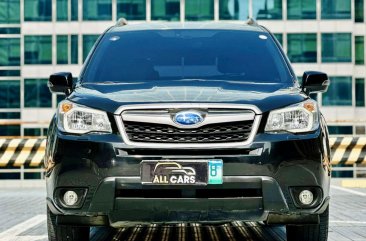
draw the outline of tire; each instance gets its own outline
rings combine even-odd
[[[89,234],[90,228],[88,227],[65,226],[57,225],[56,222],[56,215],[55,215],[50,211],[48,207],[47,208],[47,219],[48,237],[49,241],[89,241]]]
[[[324,212],[325,213],[320,214],[320,223],[316,225],[287,225],[286,227],[287,237],[287,241],[327,241],[328,239],[329,216],[329,205]]]

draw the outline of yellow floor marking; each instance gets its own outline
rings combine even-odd
[[[351,188],[366,188],[366,179],[352,179],[350,180],[342,180],[341,185],[342,187]]]

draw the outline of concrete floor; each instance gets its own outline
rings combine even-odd
[[[98,228],[92,228],[90,233],[92,241],[127,240],[165,241],[169,240],[180,241],[237,240],[265,241],[286,241],[285,227],[281,226],[266,227],[260,223],[252,223],[234,222],[223,225],[216,225],[210,226],[193,223],[161,226],[156,225],[138,226],[131,228],[120,229]],[[43,181],[33,182],[27,180],[22,183],[18,182],[0,182],[0,241],[47,241],[47,234],[45,208],[45,190]],[[341,187],[339,180],[333,180],[331,190],[332,198],[330,210],[330,222],[329,241],[337,241],[366,240],[366,189],[346,188]]]

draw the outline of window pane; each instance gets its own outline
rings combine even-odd
[[[273,34],[280,44],[283,46],[283,34],[281,33],[275,33]]]
[[[21,119],[21,117],[20,112],[0,112],[0,119]]]
[[[24,106],[27,107],[52,107],[52,96],[47,85],[47,79],[25,79],[24,82]]]
[[[355,129],[356,133],[354,134],[359,135],[365,135],[366,134],[366,130],[365,126],[356,126]]]
[[[67,21],[68,19],[68,0],[57,0],[57,21]]]
[[[287,53],[290,60],[294,63],[302,62],[306,63],[313,62],[313,63],[317,62],[317,47],[316,34],[289,34],[287,35],[288,39],[288,51]]]
[[[365,53],[364,48],[364,36],[355,36],[355,61],[356,65],[363,65],[364,63],[364,57]]]
[[[78,0],[71,0],[71,21],[78,21]]]
[[[0,34],[20,34],[20,28],[17,28],[12,27],[8,28],[0,28]]]
[[[151,16],[152,20],[162,20],[179,21],[180,19],[180,1],[178,0],[153,0],[151,3]]]
[[[112,20],[112,0],[84,0],[83,3],[83,19],[86,20],[93,20],[97,21],[104,20]]]
[[[10,81],[0,81],[0,108],[20,108],[20,81],[18,80],[14,80]]]
[[[346,76],[344,77],[330,77],[331,84],[330,85],[327,92],[322,94],[322,105],[325,106],[352,106],[352,77],[350,76]]]
[[[57,38],[57,64],[68,64],[68,36],[66,35],[58,35]]]
[[[47,136],[48,130],[48,128],[42,128],[42,132],[44,132],[42,134],[43,136]]]
[[[322,0],[321,4],[322,8],[321,13],[321,18],[324,19],[351,19],[351,0]]]
[[[257,0],[253,1],[253,15],[255,19],[282,19],[282,0]]]
[[[356,97],[356,106],[363,107],[365,106],[365,79],[361,78],[357,78],[355,79],[356,89],[356,93],[355,91]]]
[[[146,0],[117,0],[117,18],[125,18],[128,20],[145,20],[146,18]]]
[[[12,23],[20,23],[20,0],[8,0],[6,1],[0,1],[0,22],[1,24]]]
[[[52,36],[25,36],[24,39],[25,43],[25,47],[24,60],[25,64],[52,64]]]
[[[71,35],[71,64],[78,64],[78,35]]]
[[[0,76],[20,76],[21,74],[20,75],[20,70],[0,70]]]
[[[287,0],[287,18],[290,19],[316,19],[316,0]]]
[[[100,35],[83,35],[83,61],[85,61],[88,55],[94,44],[97,40],[99,36]]]
[[[219,16],[220,20],[231,20],[229,19],[238,20],[247,20],[249,16],[249,8],[248,10],[249,5],[248,0],[220,0],[219,3]]]
[[[24,131],[24,136],[41,136],[41,129],[39,128],[25,128]]]
[[[4,126],[0,126],[0,136],[20,136],[20,126],[18,125],[8,125]]]
[[[18,38],[0,38],[0,66],[20,66],[20,39]]]
[[[352,39],[351,33],[338,33],[334,34],[330,33],[323,33],[322,36],[322,62],[352,62],[352,43],[351,39]]]
[[[214,18],[214,1],[212,0],[185,0],[185,16],[186,20],[190,21],[209,20],[213,20]]]
[[[328,126],[329,134],[334,135],[339,134],[337,135],[341,134],[350,135],[353,133],[352,126]]]
[[[364,20],[364,0],[355,0],[355,22],[363,22]]]
[[[51,21],[52,19],[52,0],[24,0],[24,20],[27,21]]]

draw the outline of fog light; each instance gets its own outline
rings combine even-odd
[[[76,204],[78,200],[78,196],[76,192],[72,191],[66,191],[63,197],[64,203],[68,206],[72,206]]]
[[[307,190],[303,190],[299,195],[299,199],[301,203],[305,205],[309,205],[313,202],[314,198],[313,193],[311,191]]]

